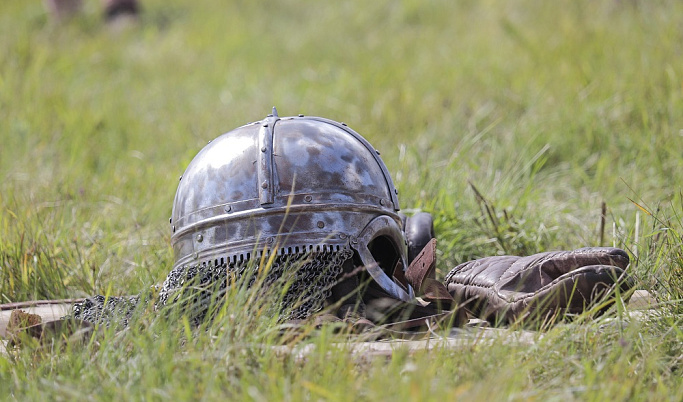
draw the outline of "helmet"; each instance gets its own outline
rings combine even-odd
[[[172,233],[171,241],[175,257],[174,270],[184,266],[239,264],[262,257],[264,253],[287,257],[309,253],[345,253],[352,256],[356,265],[362,265],[377,285],[392,297],[406,301],[414,299],[413,289],[393,279],[394,269],[406,266],[406,242],[403,234],[396,189],[378,152],[360,135],[342,123],[318,117],[302,116],[280,118],[273,107],[273,112],[263,120],[245,125],[220,136],[201,150],[191,162],[182,176],[175,197],[170,221]]]

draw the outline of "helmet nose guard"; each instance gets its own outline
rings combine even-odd
[[[391,278],[395,264],[399,261],[406,267],[406,247],[401,225],[397,193],[387,169],[376,150],[360,135],[342,123],[318,117],[297,116],[280,118],[273,107],[273,113],[264,120],[245,125],[220,136],[202,149],[189,164],[180,181],[174,201],[171,221],[171,242],[175,256],[174,268],[192,264],[235,264],[261,257],[265,252],[282,255],[353,250],[377,284],[395,298],[407,301],[413,298],[413,289],[405,290]]]

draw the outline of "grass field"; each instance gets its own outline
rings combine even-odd
[[[119,31],[103,25],[99,1],[87,1],[82,15],[62,25],[49,20],[40,1],[3,1],[0,5],[0,302],[96,294],[134,294],[162,281],[173,262],[168,221],[179,176],[195,154],[212,138],[240,125],[263,118],[274,104],[282,116],[303,113],[346,122],[379,149],[396,183],[403,209],[429,211],[436,217],[440,274],[468,259],[497,254],[522,254],[600,244],[619,246],[630,251],[639,288],[650,290],[660,304],[649,320],[585,321],[553,327],[533,346],[497,343],[458,350],[435,350],[359,362],[344,351],[348,344],[325,329],[300,342],[317,346],[305,361],[278,354],[269,347],[284,342],[272,330],[272,319],[238,303],[208,330],[194,330],[144,312],[129,330],[119,334],[109,331],[87,347],[39,352],[26,349],[11,357],[0,356],[0,399],[229,399],[432,400],[477,399],[683,400],[683,3],[676,1],[418,1],[210,1],[144,0],[140,23]],[[599,233],[602,202],[608,207],[604,233]],[[485,204],[495,209],[494,219],[483,212]],[[486,198],[478,200],[472,186]]]

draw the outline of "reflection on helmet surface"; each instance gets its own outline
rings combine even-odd
[[[317,284],[319,291],[307,292],[304,288],[315,282],[334,284],[343,271],[362,268],[373,285],[395,298],[409,301],[413,290],[393,279],[394,270],[406,268],[406,248],[398,213],[399,205],[392,179],[375,149],[360,135],[345,125],[319,117],[279,117],[276,112],[263,120],[240,127],[220,136],[201,150],[188,166],[180,181],[174,202],[171,223],[174,229],[171,240],[175,255],[175,265],[163,288],[170,294],[182,284],[177,278],[200,277],[210,281],[223,278],[231,271],[240,271],[249,262],[271,258],[275,268],[270,272],[273,280],[295,272],[292,293],[309,295],[310,302],[290,316],[303,317],[321,309],[331,290]]]

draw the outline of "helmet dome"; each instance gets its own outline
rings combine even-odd
[[[397,192],[379,153],[360,135],[342,123],[318,117],[299,116],[280,118],[274,108],[273,113],[263,120],[245,125],[220,136],[203,148],[191,162],[181,178],[174,200],[171,221],[172,236],[171,241],[175,256],[174,268],[189,264],[236,264],[274,252],[280,255],[337,251],[350,248],[381,287],[398,298],[406,300],[413,296],[390,279],[398,262],[406,266],[405,242],[401,228]]]

